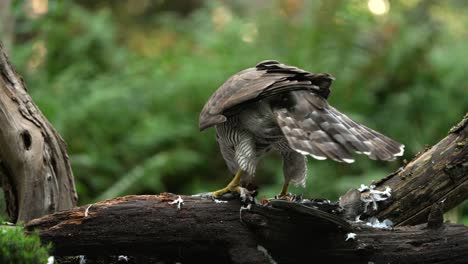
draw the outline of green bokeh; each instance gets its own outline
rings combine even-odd
[[[48,12],[37,18],[28,17],[23,0],[14,3],[15,30],[11,56],[18,70],[24,77],[35,102],[67,142],[81,204],[128,194],[153,194],[165,191],[188,194],[213,190],[227,184],[229,176],[214,139],[214,132],[200,133],[198,129],[198,114],[209,96],[231,75],[264,59],[274,59],[314,72],[328,72],[335,76],[330,103],[352,118],[405,144],[406,152],[402,159],[389,163],[372,161],[360,156],[354,164],[310,160],[307,188],[293,188],[294,192],[334,200],[347,189],[376,180],[397,169],[427,145],[434,144],[447,135],[448,130],[461,119],[468,109],[466,72],[468,68],[468,29],[467,5],[465,1],[392,1],[388,15],[377,16],[368,11],[367,1],[324,1],[203,1],[186,11],[184,1],[153,1],[142,1],[148,5],[136,6],[127,1],[49,1]],[[273,154],[261,162],[255,179],[261,194],[271,197],[281,189],[282,173],[278,156]]]
[[[20,226],[5,225],[2,222],[0,228],[0,263],[7,264],[19,264],[48,263],[49,253],[51,250],[51,245],[42,245],[37,234],[33,234],[25,235],[23,228]]]

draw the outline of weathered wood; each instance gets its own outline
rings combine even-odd
[[[15,71],[9,61],[4,48],[0,42],[0,183],[5,193],[8,211],[11,222],[26,221],[57,211],[70,208],[76,205],[77,197],[72,172],[68,158],[64,141],[33,102],[22,79]]]
[[[397,226],[421,224],[426,221],[432,205],[437,202],[444,201],[442,210],[445,212],[468,199],[468,113],[462,121],[458,124],[450,131],[448,136],[432,147],[419,154],[403,168],[376,183],[377,188],[383,189],[388,185],[392,190],[392,198],[380,204],[380,208],[374,215],[380,219],[390,218]]]
[[[349,223],[336,216],[309,208],[297,203],[279,202],[272,202],[270,206],[252,205],[250,209],[239,210],[240,202],[217,203],[213,200],[182,196],[184,203],[178,211],[176,204],[168,204],[179,196],[169,194],[160,195],[130,196],[104,201],[88,206],[83,206],[33,220],[25,227],[29,230],[38,229],[41,237],[46,242],[54,242],[55,255],[78,255],[97,256],[116,255],[139,256],[144,255],[154,257],[160,261],[190,263],[203,261],[222,263],[270,263],[270,258],[264,254],[265,249],[272,259],[280,263],[303,263],[305,259],[312,260],[324,257],[329,262],[345,259],[347,263],[366,263],[370,261],[377,263],[468,263],[468,228],[461,225],[445,225],[439,228],[430,229],[423,225],[384,230],[371,228],[359,223]],[[356,239],[345,241],[346,237],[349,232],[356,233]]]
[[[184,203],[179,211],[176,205],[167,204],[178,197],[173,195],[165,194],[161,195],[130,196],[108,200],[94,204],[88,209],[88,217],[85,213],[88,206],[84,206],[61,212],[31,221],[26,228],[30,230],[39,228],[41,239],[46,242],[54,242],[55,255],[150,255],[168,263],[181,262],[193,262],[197,259],[206,259],[227,260],[234,256],[233,262],[242,263],[262,263],[265,257],[261,252],[257,251],[257,243],[253,235],[241,222],[239,216],[240,202],[221,203],[217,204],[211,200],[205,200],[183,197]]]

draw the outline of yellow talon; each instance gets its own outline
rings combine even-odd
[[[243,174],[243,171],[239,169],[234,177],[229,184],[225,187],[219,190],[213,192],[212,195],[214,198],[218,198],[225,194],[229,192],[234,193],[240,193],[240,187],[239,189],[240,179]]]
[[[280,197],[284,197],[288,196],[288,193],[289,181],[285,181],[285,183],[284,183],[280,193],[279,196]]]

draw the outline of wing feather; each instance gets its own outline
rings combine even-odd
[[[308,91],[292,91],[289,96],[293,102],[292,107],[280,109],[277,113],[277,118],[278,124],[281,128],[291,147],[296,150],[320,159],[326,157],[338,161],[353,162],[350,152],[354,152],[367,155],[372,159],[385,160],[394,160],[396,155],[401,155],[403,146],[399,143],[379,133],[352,120],[329,105],[324,98]]]
[[[295,67],[282,64],[276,61],[269,60],[258,63],[255,67],[246,69],[233,75],[222,85],[217,89],[204,106],[200,114],[199,123],[200,131],[212,126],[224,122],[226,118],[225,114],[230,112],[229,110],[254,100],[258,100],[294,90],[310,90],[326,98],[330,93],[329,87],[334,79],[331,75],[324,73],[314,74]]]

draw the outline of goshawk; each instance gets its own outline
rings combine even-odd
[[[334,78],[328,73],[313,73],[272,60],[259,62],[255,67],[246,69],[230,77],[211,97],[205,105],[200,114],[199,125],[201,131],[215,125],[217,141],[222,155],[229,169],[235,176],[226,187],[212,193],[215,198],[229,192],[239,192],[241,187],[251,182],[256,170],[257,163],[262,156],[271,150],[280,151],[283,161],[283,170],[285,181],[279,196],[286,196],[289,183],[304,184],[307,174],[306,157],[310,156],[319,160],[331,159],[335,161],[350,163],[354,161],[352,152],[367,155],[370,159],[390,161],[403,154],[404,149],[403,145],[361,124],[357,123],[327,103],[330,92],[330,86]]]

